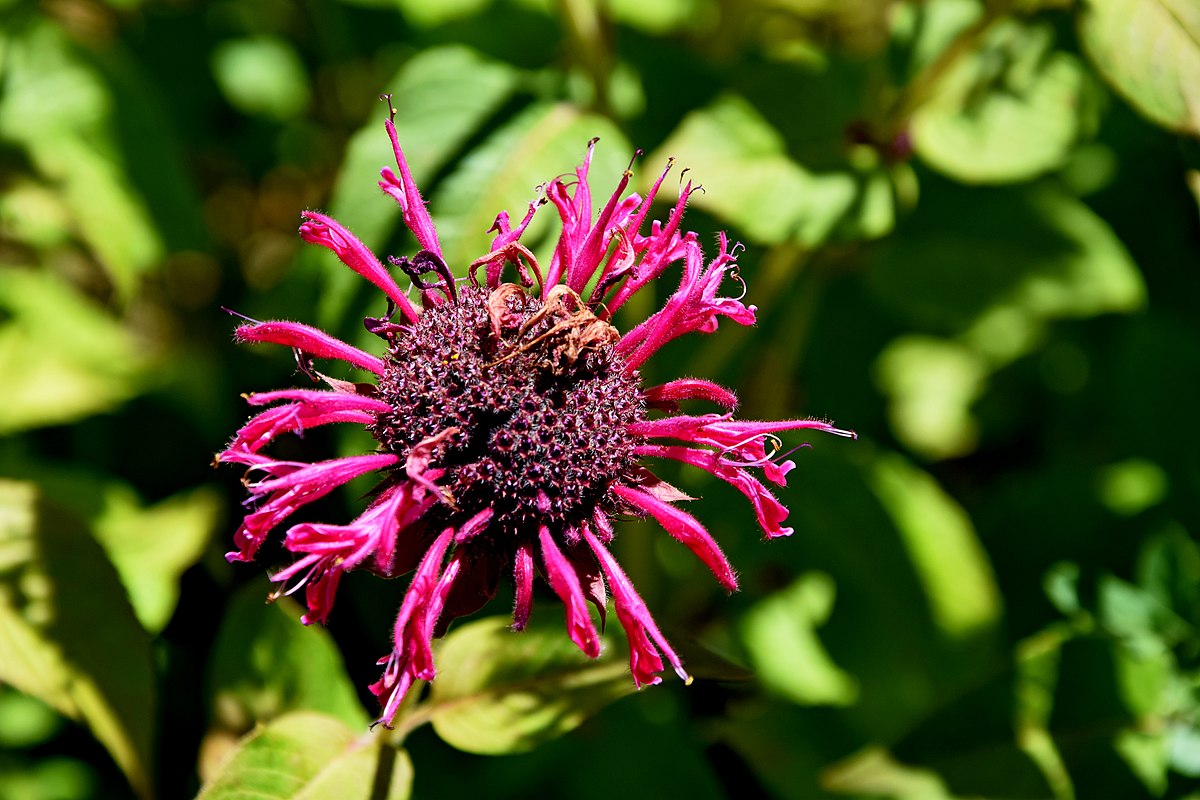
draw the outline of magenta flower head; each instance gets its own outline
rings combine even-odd
[[[631,673],[636,686],[659,683],[665,660],[685,682],[691,678],[609,549],[616,516],[651,517],[705,563],[725,589],[737,589],[736,573],[707,529],[677,504],[690,498],[654,475],[644,462],[666,458],[708,471],[746,495],[767,538],[788,535],[787,510],[752,472],[780,486],[794,463],[777,454],[780,433],[801,428],[854,436],[819,420],[747,421],[732,418],[738,400],[731,391],[702,379],[684,378],[656,386],[641,386],[638,369],[668,342],[689,332],[712,333],[722,317],[747,326],[755,322],[755,308],[721,292],[736,274],[736,248],[719,236],[716,256],[706,261],[696,234],[679,228],[693,184],[686,183],[665,221],[645,222],[670,163],[644,198],[626,191],[631,175],[627,169],[597,214],[588,172],[595,140],[572,180],[555,179],[544,191],[562,219],[562,232],[545,270],[519,240],[541,203],[533,203],[515,229],[504,212],[495,219],[491,248],[456,280],[441,254],[437,234],[389,119],[386,123],[399,173],[384,167],[380,187],[396,201],[421,248],[414,256],[387,259],[420,293],[415,305],[378,258],[340,223],[317,212],[304,212],[301,238],[329,249],[386,296],[387,314],[364,323],[381,340],[380,355],[371,354],[304,324],[280,321],[250,322],[236,328],[237,341],[280,344],[295,350],[300,368],[325,386],[250,394],[256,413],[217,459],[247,466],[248,512],[237,531],[231,561],[251,561],[267,535],[300,508],[359,476],[373,474],[378,482],[363,513],[347,524],[303,522],[286,529],[284,544],[297,560],[272,576],[287,593],[305,588],[308,624],[327,620],[342,575],[357,568],[390,577],[413,573],[394,624],[392,649],[372,690],[383,707],[378,721],[390,726],[402,699],[416,681],[431,681],[436,673],[431,641],[455,618],[473,612],[493,596],[505,574],[515,583],[514,629],[521,630],[530,615],[535,575],[541,575],[565,605],[567,633],[586,655],[598,657],[601,642],[588,603],[604,618],[609,594],[629,641]],[[311,463],[276,460],[263,452],[275,437],[333,423],[364,425],[379,443],[374,453]],[[660,310],[625,332],[614,326],[611,315],[676,263],[683,278]],[[315,360],[340,360],[370,375],[370,382],[351,382],[314,372]],[[681,414],[680,401],[703,401],[716,408],[709,414]]]

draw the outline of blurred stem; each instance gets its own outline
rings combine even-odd
[[[593,88],[593,109],[600,113],[610,117],[609,82],[611,70],[611,57],[605,21],[601,9],[602,0],[558,0],[562,17],[565,22],[573,56],[588,75]]]
[[[772,249],[764,260],[761,281],[764,297],[788,298],[787,306],[772,306],[768,330],[772,333],[758,357],[759,366],[752,370],[752,380],[747,389],[747,398],[757,414],[767,417],[792,415],[797,404],[793,396],[794,380],[780,380],[798,375],[806,350],[825,277],[816,252],[792,246],[779,246]]]
[[[431,721],[435,705],[427,700],[410,707],[406,712],[399,715],[392,730],[387,733],[390,744],[398,748],[402,747],[405,740],[410,733],[417,728]]]
[[[1013,4],[1013,0],[998,0],[985,3],[983,15],[960,33],[928,64],[917,73],[904,87],[885,112],[882,141],[890,142],[907,128],[910,119],[919,107],[931,97],[940,82],[960,58],[974,51],[996,22],[1008,14]]]

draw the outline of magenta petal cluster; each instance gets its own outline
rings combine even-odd
[[[381,343],[376,356],[309,326],[285,321],[248,322],[236,328],[237,341],[292,347],[303,372],[324,384],[322,388],[290,389],[249,395],[250,405],[263,408],[242,427],[217,460],[245,465],[248,511],[237,532],[230,561],[251,561],[267,536],[300,508],[360,476],[372,475],[377,483],[362,513],[350,523],[299,522],[285,529],[283,544],[296,560],[273,575],[283,593],[304,589],[307,624],[327,621],[343,573],[361,568],[389,578],[411,573],[379,680],[370,687],[383,707],[378,721],[389,727],[410,687],[437,674],[431,642],[453,619],[481,608],[507,576],[514,584],[514,629],[523,629],[531,612],[535,577],[540,575],[564,604],[568,636],[593,658],[602,648],[596,617],[603,621],[610,597],[629,641],[631,673],[637,686],[658,683],[666,662],[685,682],[691,678],[609,548],[617,516],[649,517],[695,554],[730,592],[738,587],[735,571],[706,527],[679,506],[688,497],[657,477],[644,461],[668,459],[708,471],[745,495],[766,537],[788,536],[787,510],[754,473],[781,487],[793,464],[777,454],[783,432],[807,429],[853,437],[826,422],[809,419],[764,422],[735,420],[736,395],[709,381],[686,377],[657,386],[642,387],[638,369],[666,343],[689,332],[712,333],[722,318],[744,325],[755,323],[755,308],[722,293],[727,283],[743,288],[736,274],[736,249],[720,236],[716,256],[707,261],[695,234],[679,227],[693,184],[685,183],[665,220],[646,221],[670,163],[645,197],[628,191],[628,169],[598,211],[593,206],[589,172],[594,140],[572,179],[553,180],[515,228],[503,212],[495,220],[491,250],[454,275],[442,257],[438,236],[389,120],[386,124],[399,172],[384,167],[380,187],[397,202],[421,249],[413,256],[380,260],[342,224],[318,212],[304,212],[301,238],[326,248],[381,291],[387,314],[364,322]],[[333,423],[364,426],[378,442],[376,452],[310,463],[276,460],[263,451],[278,437]],[[674,265],[683,277],[660,309],[622,334],[611,318],[633,294],[657,281]],[[520,238],[546,200],[558,213],[563,227],[549,264],[542,267]],[[364,381],[336,380],[312,369],[315,359],[342,361],[368,375]],[[680,414],[684,401],[715,406],[712,414]],[[399,271],[420,295],[416,304],[395,280]]]

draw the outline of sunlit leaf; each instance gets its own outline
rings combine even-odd
[[[407,754],[388,744],[385,735],[368,732],[353,733],[340,719],[312,712],[297,712],[282,716],[257,729],[241,741],[217,774],[201,789],[198,800],[349,800],[402,800],[410,796],[413,770]]]
[[[881,456],[874,463],[870,481],[877,497],[890,514],[925,587],[933,618],[948,636],[966,638],[994,628],[999,621],[1001,606],[991,567],[966,513],[928,474],[896,456]]]
[[[319,626],[304,626],[300,621],[302,610],[288,597],[267,604],[266,594],[275,587],[255,581],[233,596],[212,649],[208,675],[212,711],[219,727],[240,733],[256,722],[269,720],[291,711],[309,710],[326,713],[357,729],[365,729],[368,718],[346,673],[340,654],[327,631]]]
[[[406,18],[415,25],[422,27],[432,27],[475,14],[490,5],[495,0],[442,0],[441,2],[431,3],[424,0],[394,0],[395,4],[404,12]]]
[[[147,797],[150,792],[151,735],[154,716],[154,685],[149,640],[138,624],[113,567],[95,541],[77,521],[40,500],[34,484],[0,480],[0,679],[48,703],[62,714],[85,723],[113,757],[140,796]]]
[[[893,798],[897,800],[953,800],[953,796],[942,781],[933,770],[908,766],[898,762],[888,753],[880,747],[869,747],[829,766],[822,774],[821,786],[827,791],[836,794]]]
[[[178,599],[180,576],[199,558],[216,526],[221,505],[218,497],[212,489],[202,488],[180,493],[149,507],[143,507],[129,489],[121,486],[111,486],[105,511],[95,524],[95,535],[116,567],[140,621],[145,629],[152,633],[160,631],[170,619]]]
[[[888,412],[889,421],[898,438],[908,447],[928,457],[944,458],[967,453],[974,449],[978,435],[978,425],[971,412],[972,406],[983,392],[988,371],[986,360],[973,349],[958,342],[910,334],[891,341],[880,354],[874,368],[876,382],[889,397]]]
[[[812,246],[838,237],[854,239],[878,237],[890,231],[894,220],[892,189],[885,173],[877,169],[842,171],[814,174],[793,160],[788,154],[783,137],[747,101],[735,95],[725,95],[707,108],[690,113],[649,160],[650,165],[674,156],[679,166],[693,170],[688,176],[704,185],[704,192],[693,196],[692,202],[742,231],[751,238],[762,243],[796,242]]]
[[[917,153],[933,167],[955,178],[970,182],[1007,182],[1024,180],[1063,164],[1079,139],[1095,126],[1095,104],[1088,102],[1088,77],[1077,58],[1053,48],[1053,34],[1049,27],[1023,25],[1007,20],[993,27],[980,46],[958,60],[936,85],[931,97],[920,105],[912,119],[912,137]]]
[[[1200,6],[1191,0],[1086,0],[1077,7],[1080,36],[1086,51],[1101,74],[1137,108],[1154,122],[1178,131],[1200,136],[1200,85],[1195,78],[1200,72]]]
[[[55,185],[70,213],[73,232],[81,236],[102,264],[122,300],[130,299],[138,277],[162,260],[165,248],[143,198],[131,183],[113,131],[114,102],[108,87],[94,66],[83,57],[61,30],[51,24],[38,24],[0,42],[5,52],[5,97],[0,106],[0,137],[22,145],[40,178]]]
[[[260,115],[279,120],[286,120],[302,112],[309,101],[308,80],[304,67],[293,45],[279,38],[261,35],[223,42],[215,50],[212,57],[213,73],[219,87],[232,106],[248,114]]]
[[[821,573],[809,573],[799,578],[791,585],[760,602],[745,615],[742,622],[743,640],[752,660],[756,676],[765,686],[797,703],[845,705],[853,703],[857,694],[857,682],[832,661],[820,641],[816,628],[825,623],[833,607],[835,587],[829,576]]]
[[[46,498],[65,509],[78,519],[87,521],[95,537],[116,569],[143,628],[152,633],[159,632],[173,613],[178,598],[180,577],[200,556],[213,531],[221,505],[212,487],[204,487],[182,492],[147,508],[128,484],[84,470],[26,461],[10,467],[15,475],[36,482]]]
[[[537,625],[519,633],[512,632],[509,618],[494,617],[477,620],[454,630],[437,650],[439,675],[433,683],[429,700],[434,730],[448,743],[468,752],[497,754],[523,752],[572,730],[601,708],[635,690],[625,660],[609,646],[598,660],[587,659],[559,626]]]

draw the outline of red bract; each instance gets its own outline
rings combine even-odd
[[[350,524],[299,523],[286,530],[284,545],[298,560],[272,577],[288,592],[305,587],[308,623],[326,621],[342,574],[361,566],[388,577],[412,572],[381,677],[371,688],[383,705],[379,721],[389,726],[413,682],[435,678],[431,639],[456,617],[473,612],[492,597],[503,574],[515,583],[514,629],[526,626],[537,572],[565,604],[568,635],[591,658],[600,654],[600,639],[587,603],[604,616],[609,594],[630,642],[632,677],[638,686],[660,682],[664,658],[682,679],[691,679],[609,549],[615,515],[651,517],[701,559],[726,589],[737,589],[735,572],[704,525],[676,505],[687,498],[642,465],[643,458],[670,459],[706,470],[747,496],[767,537],[787,535],[786,509],[750,471],[757,469],[779,486],[793,463],[774,459],[781,432],[808,429],[854,436],[818,420],[734,421],[735,395],[715,384],[694,377],[642,388],[638,369],[666,343],[688,332],[714,333],[722,317],[747,326],[755,321],[755,308],[720,293],[727,278],[736,279],[736,249],[720,236],[715,257],[706,261],[695,233],[679,229],[692,184],[686,183],[665,222],[645,220],[669,166],[645,197],[625,192],[632,173],[627,170],[598,214],[593,212],[589,176],[594,140],[574,180],[551,182],[545,193],[562,219],[562,232],[545,272],[519,240],[540,204],[533,204],[515,229],[503,213],[496,218],[491,251],[467,267],[468,278],[458,283],[442,258],[437,234],[388,120],[399,176],[385,167],[380,187],[398,202],[422,249],[411,258],[388,258],[420,292],[420,308],[409,301],[381,260],[340,223],[316,212],[304,212],[301,237],[328,249],[384,293],[389,314],[364,322],[384,343],[377,357],[299,322],[250,322],[237,328],[238,341],[276,343],[294,349],[306,373],[313,358],[341,360],[372,375],[371,383],[354,383],[321,376],[328,388],[283,390],[249,396],[250,405],[269,406],[247,422],[217,459],[246,465],[250,510],[237,533],[230,561],[250,561],[267,535],[300,507],[361,475],[375,474],[379,483],[367,508]],[[364,425],[379,442],[376,453],[312,463],[280,462],[261,453],[278,436],[332,423]],[[678,262],[683,278],[660,310],[623,334],[612,325],[612,313]],[[681,415],[680,401],[713,402],[721,413]],[[501,282],[509,266],[519,283]]]

